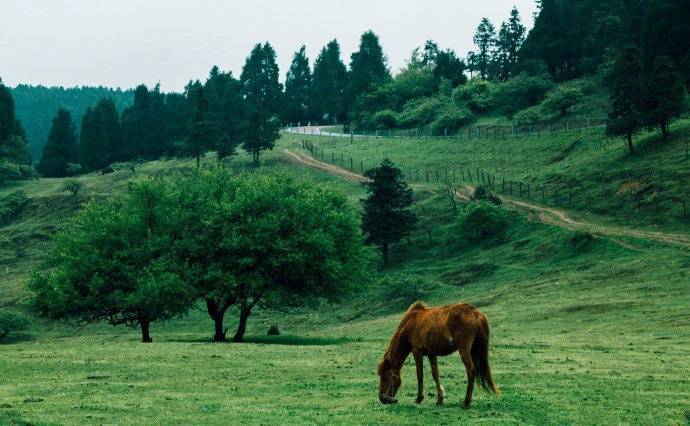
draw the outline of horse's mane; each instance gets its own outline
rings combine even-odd
[[[387,349],[384,355],[384,360],[390,360],[391,353],[396,346],[403,333],[403,332],[411,314],[419,310],[424,310],[429,309],[425,303],[421,301],[416,301],[407,309],[400,323],[395,332],[391,338]]]

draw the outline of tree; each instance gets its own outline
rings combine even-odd
[[[194,111],[189,123],[186,137],[183,142],[180,153],[193,156],[196,160],[197,167],[200,167],[200,156],[211,150],[218,147],[219,133],[217,123],[213,122],[208,119],[208,115],[209,103],[206,97],[204,87],[197,82],[197,85],[189,89],[187,95],[194,104]]]
[[[0,158],[6,162],[10,162],[17,166],[30,166],[32,162],[24,131],[15,114],[15,106],[13,97],[9,89],[2,84],[2,80],[0,78]]]
[[[219,136],[217,151],[220,158],[224,158],[234,153],[236,148],[238,138],[241,130],[245,112],[242,85],[240,81],[233,77],[232,72],[223,72],[214,67],[204,85],[205,96],[208,101],[208,110],[207,114],[208,120],[215,123],[218,128]]]
[[[79,148],[79,161],[83,170],[90,171],[104,168],[109,164],[122,158],[122,131],[117,110],[114,101],[108,98],[103,98],[97,102],[95,106],[87,108],[82,119]]]
[[[321,51],[315,61],[312,82],[311,104],[312,113],[318,120],[333,123],[344,119],[343,115],[344,111],[344,94],[346,85],[347,71],[345,66],[340,57],[340,47],[337,40],[332,40]]]
[[[473,39],[478,50],[475,57],[476,59],[476,67],[481,79],[487,79],[489,76],[494,47],[496,43],[495,29],[492,23],[486,18],[482,18]]]
[[[254,47],[243,68],[240,78],[247,101],[254,107],[262,110],[269,115],[275,115],[279,113],[280,98],[282,91],[282,86],[279,82],[279,70],[276,61],[276,55],[274,49],[267,41],[265,44],[258,44]]]
[[[635,47],[627,47],[621,54],[616,61],[609,76],[611,89],[612,108],[609,114],[605,133],[610,136],[622,136],[626,138],[628,148],[631,154],[635,153],[632,136],[640,130],[644,123],[644,91],[642,80],[639,52]]]
[[[34,305],[43,316],[56,319],[70,319],[83,323],[107,321],[114,325],[141,326],[142,342],[151,342],[149,330],[151,322],[168,319],[183,313],[190,307],[195,293],[182,279],[179,264],[172,254],[171,247],[179,237],[178,216],[174,199],[163,179],[149,179],[131,183],[126,193],[106,201],[91,202],[78,214],[71,226],[56,236],[53,248],[43,270],[35,274],[30,283],[30,288],[35,292]]]
[[[517,8],[513,7],[509,21],[502,23],[496,42],[496,46],[497,50],[496,54],[499,77],[503,82],[512,76],[519,59],[518,53],[525,39],[526,29],[522,23]]]
[[[558,112],[560,116],[565,116],[569,110],[579,102],[583,96],[580,90],[572,88],[565,88],[561,86],[556,89],[548,93],[547,94],[542,106],[548,110]]]
[[[369,196],[362,201],[364,207],[363,222],[363,227],[367,237],[367,242],[379,245],[382,250],[384,268],[389,266],[389,245],[396,242],[409,235],[418,219],[410,209],[412,202],[412,190],[408,188],[401,171],[387,158],[378,167],[368,170],[364,175],[370,180],[365,183]]]
[[[278,120],[275,116],[271,116],[266,112],[255,107],[248,112],[240,138],[243,149],[252,155],[253,163],[257,167],[260,163],[260,158],[262,151],[268,149],[272,150],[276,141],[280,136],[280,124]]]
[[[77,138],[70,112],[65,109],[60,109],[57,113],[53,120],[47,143],[44,147],[44,151],[43,156],[38,166],[38,170],[45,176],[50,177],[60,177],[70,174],[69,164],[78,162]]]
[[[661,56],[655,59],[653,68],[651,74],[647,80],[645,116],[649,127],[659,127],[661,131],[663,139],[666,140],[669,135],[669,125],[672,119],[679,117],[684,110],[686,90],[684,84],[673,63],[671,57],[667,56]]]
[[[312,184],[286,174],[269,175],[257,174],[234,175],[221,169],[199,171],[179,184],[186,197],[179,201],[190,216],[185,227],[188,237],[180,241],[180,257],[185,260],[184,268],[206,304],[215,325],[214,340],[224,340],[223,316],[231,305],[237,306],[240,315],[233,341],[241,342],[246,331],[247,321],[254,307],[275,308],[304,304],[316,298],[334,299],[343,294],[359,277],[363,258],[361,230],[358,215],[342,191],[330,187]]]
[[[294,54],[291,66],[286,76],[283,106],[283,116],[286,121],[296,123],[300,122],[304,123],[308,121],[310,117],[311,102],[310,98],[312,91],[311,85],[312,79],[309,61],[306,55],[306,47],[302,46],[300,50]]]
[[[144,85],[140,85],[135,89],[133,104],[123,110],[121,120],[122,133],[123,137],[121,160],[128,160],[140,157],[153,159],[165,154],[172,153],[175,142],[184,137],[186,129],[184,125],[177,128],[177,132],[170,132],[171,127],[170,123],[187,123],[190,115],[189,106],[184,104],[178,105],[177,111],[166,106],[167,96],[161,93],[158,84],[151,91]],[[176,114],[173,118],[172,113]]]
[[[431,68],[434,78],[435,87],[437,90],[442,79],[448,80],[453,87],[466,83],[467,79],[464,73],[466,67],[464,62],[458,58],[453,50],[449,49],[445,50],[441,50],[437,44],[433,40],[428,40],[424,47],[424,52],[420,61],[420,66]]]
[[[385,57],[377,35],[371,31],[367,31],[361,36],[359,50],[353,53],[351,57],[346,103],[348,109],[352,108],[356,99],[361,95],[370,92],[391,78],[389,71],[387,67]]]

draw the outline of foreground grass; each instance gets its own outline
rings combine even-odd
[[[392,251],[395,266],[391,272],[431,284],[424,291],[400,293],[376,282],[339,304],[282,313],[259,311],[250,318],[247,344],[211,344],[211,323],[201,308],[193,310],[187,317],[153,326],[154,344],[141,345],[137,331],[101,325],[77,328],[37,320],[29,336],[16,336],[11,344],[0,345],[0,423],[68,424],[253,423],[331,423],[454,424],[464,421],[475,423],[682,424],[690,420],[690,292],[690,253],[682,249],[639,240],[595,238],[584,244],[574,243],[574,233],[516,215],[505,241],[464,249],[451,242],[453,214],[448,203],[430,186],[416,188],[416,208],[423,222],[434,225],[429,233],[421,230]],[[463,300],[476,304],[492,321],[491,362],[502,393],[498,398],[477,391],[471,410],[460,407],[466,376],[457,355],[440,358],[441,380],[448,394],[446,406],[436,407],[429,367],[425,365],[427,401],[415,406],[416,382],[410,361],[404,369],[399,406],[381,406],[377,400],[375,368],[402,312],[417,295],[435,305]],[[126,184],[127,177],[90,175],[79,198],[59,192],[61,181],[27,182],[19,185],[33,200],[17,222],[3,228],[0,240],[1,282],[0,306],[21,304],[27,297],[23,284],[45,251],[47,239],[86,198],[105,196]],[[283,162],[280,149],[295,142],[287,138],[266,160],[266,168],[290,168],[317,181],[335,183],[336,178]],[[185,165],[185,161],[173,160],[145,165],[136,175],[167,173]],[[362,194],[361,185],[341,183],[354,203]],[[284,336],[265,337],[269,324],[278,324]],[[229,166],[241,170],[247,158],[241,157]],[[226,322],[231,329],[237,322],[232,312]],[[14,242],[23,248],[16,254]]]

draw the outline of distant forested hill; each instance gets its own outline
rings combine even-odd
[[[64,107],[70,111],[74,120],[78,131],[84,111],[104,97],[112,98],[120,112],[124,108],[132,103],[133,97],[133,90],[125,90],[102,87],[78,87],[70,88],[19,85],[11,90],[16,106],[16,114],[25,130],[31,149],[31,153],[34,160],[38,160],[41,156],[50,128],[52,120],[59,108]]]

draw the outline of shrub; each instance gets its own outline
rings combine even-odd
[[[29,202],[29,198],[21,191],[16,191],[0,197],[0,227],[8,224],[18,216],[21,211]]]
[[[431,124],[432,133],[436,135],[444,135],[446,130],[457,130],[471,122],[473,118],[473,116],[470,110],[464,107],[457,107],[451,104],[449,104],[440,111],[436,119]]]
[[[12,310],[2,310],[0,313],[0,342],[12,333],[17,333],[25,331],[28,327],[30,323],[27,317],[20,313]]]
[[[25,165],[21,165],[9,160],[2,159],[0,162],[0,187],[11,182],[35,178],[37,175],[35,171],[32,167]]]
[[[496,195],[490,191],[486,189],[486,187],[482,185],[478,185],[475,189],[471,197],[472,201],[485,201],[491,203],[495,205],[501,205],[502,203],[501,199]]]
[[[497,85],[487,80],[475,79],[471,79],[466,85],[457,87],[453,92],[453,98],[456,103],[466,105],[474,114],[481,114],[489,112],[495,105],[495,98],[497,89]]]
[[[540,107],[534,106],[523,110],[514,115],[514,119],[517,123],[517,125],[533,125],[539,123],[542,119],[542,113]]]
[[[552,87],[552,81],[542,76],[532,76],[525,74],[521,74],[500,84],[497,91],[496,98],[497,104],[502,107],[506,114],[511,114],[517,111],[539,104],[543,99],[545,95]]]
[[[439,111],[444,108],[444,103],[438,98],[430,98],[416,99],[408,102],[399,116],[399,125],[404,128],[412,128],[425,126],[433,121],[436,117]]]
[[[582,92],[578,89],[560,87],[549,93],[548,93],[544,101],[541,106],[543,110],[551,112],[556,112],[561,116],[566,115],[569,110],[579,102],[583,97]]]
[[[276,324],[272,324],[269,328],[267,332],[267,335],[270,336],[275,336],[280,335],[280,331],[278,325]]]
[[[503,239],[509,224],[508,212],[501,207],[487,202],[480,201],[468,204],[464,211],[458,216],[456,237],[462,244],[473,244],[491,241],[499,241]]]
[[[384,110],[375,113],[371,120],[371,125],[376,129],[382,130],[383,129],[392,129],[397,127],[398,121],[398,116],[396,112],[391,110]]]
[[[66,170],[67,176],[74,176],[80,174],[82,171],[82,166],[78,163],[67,163]]]
[[[581,231],[577,231],[569,238],[569,242],[573,249],[577,251],[581,251],[589,247],[592,242],[594,238],[592,234],[588,232]]]
[[[65,192],[70,192],[74,195],[77,195],[78,193],[81,189],[83,185],[79,180],[75,179],[67,179],[64,183],[62,189]]]

